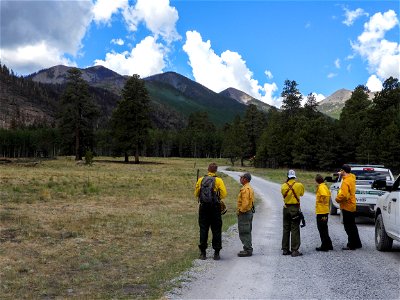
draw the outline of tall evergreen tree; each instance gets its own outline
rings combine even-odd
[[[241,164],[243,167],[243,160],[245,155],[248,148],[247,143],[245,126],[240,117],[241,116],[236,116],[232,124],[225,127],[224,134],[224,138],[222,146],[223,148],[223,155],[231,160],[231,164],[233,165],[237,159],[241,159]]]
[[[141,148],[149,134],[148,129],[151,128],[150,113],[150,99],[144,82],[139,75],[133,74],[127,81],[122,91],[122,98],[118,103],[112,114],[111,123],[113,133],[117,150],[122,152],[125,157],[125,162],[129,162],[129,154],[133,153],[135,158],[134,162],[137,164],[140,163],[139,156]]]
[[[307,100],[305,104],[304,103],[304,107],[305,109],[307,114],[312,114],[316,112],[317,112],[318,104],[317,100],[315,96],[315,94],[311,93],[310,92],[307,96]]]
[[[383,84],[383,89],[375,95],[372,106],[368,113],[369,117],[369,122],[368,127],[372,130],[371,139],[363,140],[364,144],[364,148],[369,147],[369,153],[375,163],[383,163],[388,167],[393,168],[394,171],[400,171],[400,164],[396,157],[396,153],[399,153],[400,145],[400,83],[397,78],[389,77]],[[381,119],[383,115],[385,119]]]
[[[281,97],[283,98],[282,105],[282,110],[288,113],[290,116],[296,114],[299,110],[301,106],[302,96],[300,92],[297,87],[298,85],[296,81],[285,80],[284,85],[283,92],[282,90]]]
[[[247,109],[244,117],[243,122],[245,129],[246,140],[247,148],[245,152],[248,157],[256,156],[258,141],[260,138],[264,129],[265,129],[267,122],[265,113],[257,109],[256,105],[250,104]]]
[[[340,140],[340,149],[339,149],[343,162],[356,162],[356,155],[357,149],[361,144],[361,137],[364,131],[367,127],[368,115],[368,110],[372,103],[369,99],[368,92],[369,92],[368,88],[362,85],[358,85],[354,90],[349,100],[347,100],[341,113],[339,122]]]
[[[66,153],[73,153],[75,156],[75,160],[81,160],[85,149],[93,149],[93,143],[95,122],[99,114],[98,108],[92,100],[88,90],[88,85],[81,77],[81,72],[78,68],[73,68],[68,71],[68,81],[67,86],[61,98],[61,112],[59,126],[61,134],[63,147]]]

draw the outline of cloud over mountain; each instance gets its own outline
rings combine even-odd
[[[272,94],[278,89],[275,83],[270,84],[266,82],[263,87],[253,78],[253,74],[247,66],[245,61],[239,53],[228,50],[224,51],[220,56],[212,49],[210,40],[204,42],[201,35],[198,31],[188,31],[186,34],[186,41],[183,47],[189,58],[189,63],[192,68],[194,78],[200,83],[208,87],[214,91],[219,92],[223,90],[227,87],[233,87],[243,91],[254,97],[272,105],[276,105],[277,99],[273,98]],[[272,79],[272,73],[266,70],[266,76]]]
[[[352,43],[352,48],[364,59],[368,62],[369,72],[376,78],[369,79],[368,82],[374,82],[375,84],[368,86],[373,92],[376,85],[376,81],[379,77],[380,82],[391,76],[399,78],[400,68],[400,46],[398,42],[392,42],[385,39],[385,34],[389,31],[397,27],[398,28],[399,21],[396,14],[392,9],[384,13],[377,13],[372,16],[368,22],[364,24],[364,30],[362,34],[358,36],[357,41]]]
[[[1,27],[0,31],[1,41],[1,58],[2,62],[24,73],[32,72],[44,67],[49,67],[56,64],[73,64],[71,60],[65,56],[65,52],[73,56],[77,55],[82,45],[81,42],[92,19],[92,3],[89,1],[0,1]]]

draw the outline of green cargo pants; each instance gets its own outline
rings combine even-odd
[[[253,212],[249,211],[245,213],[240,213],[238,216],[238,223],[239,237],[243,245],[243,249],[252,251],[253,250],[252,245],[252,236],[251,231],[252,233],[252,228]]]
[[[283,208],[283,229],[282,246],[282,250],[295,251],[299,250],[300,244],[300,218],[292,219],[299,213],[300,207],[295,205],[289,205]],[[289,241],[291,242],[289,245]]]

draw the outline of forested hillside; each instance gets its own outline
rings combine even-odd
[[[334,169],[344,163],[359,163],[384,164],[399,173],[400,163],[397,156],[400,152],[400,85],[398,79],[390,77],[384,82],[382,91],[377,93],[370,100],[368,88],[361,85],[355,88],[337,120],[318,111],[318,104],[312,94],[308,95],[306,105],[301,106],[302,97],[296,81],[286,81],[282,92],[283,104],[280,110],[272,108],[267,112],[259,110],[255,105],[244,106],[246,110],[221,126],[217,126],[211,116],[223,119],[231,111],[229,107],[224,108],[226,97],[221,97],[221,103],[214,109],[210,104],[207,111],[202,110],[203,106],[192,99],[198,95],[196,90],[185,91],[186,86],[175,86],[159,80],[145,80],[146,92],[152,99],[149,103],[151,124],[146,131],[137,149],[129,148],[129,139],[124,145],[126,155],[131,155],[138,150],[141,156],[229,158],[233,164],[250,160],[255,166],[280,168],[285,167],[319,170]],[[62,147],[64,136],[60,134],[56,117],[51,122],[45,121],[28,127],[15,121],[11,129],[0,129],[0,155],[8,157],[74,155],[73,147]],[[118,127],[112,127],[106,115],[112,115],[120,98],[111,92],[88,85],[89,92],[101,114],[93,122],[93,136],[85,146],[86,151],[90,150],[97,155],[122,155],[121,147],[116,144],[115,134]],[[61,86],[38,85],[22,78],[17,78],[3,67],[2,82],[5,86],[4,90],[16,89],[15,93],[23,97],[23,102],[40,100],[44,109],[52,110],[55,117],[54,107],[65,94]],[[181,106],[183,110],[187,109],[188,119],[183,119],[181,113],[170,108]],[[156,99],[168,95],[167,105]],[[143,131],[140,126],[130,130]]]

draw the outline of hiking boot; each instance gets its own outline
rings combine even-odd
[[[317,250],[315,251],[319,251],[328,252],[329,250],[329,248],[318,247],[314,248]]]
[[[204,251],[202,251],[199,256],[199,259],[204,260],[206,260],[206,252]]]
[[[244,250],[240,251],[237,255],[240,257],[247,257],[252,256],[252,251],[250,250]]]
[[[294,257],[302,256],[303,254],[300,252],[296,250],[292,252],[291,256]]]
[[[348,247],[343,247],[342,250],[356,250],[356,248]]]
[[[220,256],[219,251],[215,251],[214,254],[213,259],[216,260],[220,260]]]
[[[287,250],[283,250],[282,255],[290,255],[293,253],[291,251]]]

